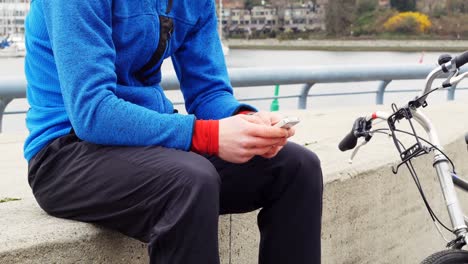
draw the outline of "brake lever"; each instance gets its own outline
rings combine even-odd
[[[450,78],[449,83],[451,86],[455,86],[456,85],[462,80],[466,77],[468,76],[468,72],[466,72],[457,76],[452,76],[454,77]]]
[[[371,133],[370,135],[369,133],[365,138],[363,142],[354,148],[354,149],[349,160],[348,161],[349,164],[352,164],[353,162],[353,160],[355,156],[360,148],[368,143],[372,137]]]

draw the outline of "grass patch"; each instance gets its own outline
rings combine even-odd
[[[18,201],[22,199],[18,198],[12,198],[6,197],[8,198],[4,198],[0,199],[0,203],[4,203],[14,201]]]

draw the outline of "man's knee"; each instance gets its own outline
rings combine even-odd
[[[288,165],[295,166],[304,166],[317,168],[321,168],[319,157],[315,153],[304,147],[292,142],[288,142],[286,146],[281,150],[280,154],[284,154],[282,156],[287,159]]]
[[[221,182],[220,177],[217,171],[211,162],[210,162],[205,158],[199,155],[193,154],[196,156],[189,161],[183,163],[183,164],[178,171],[179,177],[183,177],[185,181],[188,186],[192,191],[201,192],[206,192],[213,193],[217,195],[219,194],[220,186]]]
[[[150,213],[153,215],[170,214],[170,217],[166,217],[164,229],[159,229],[158,222],[152,222],[152,232],[153,239],[167,233],[171,229],[180,224],[186,225],[187,221],[194,223],[201,220],[206,221],[210,221],[218,216],[219,207],[220,177],[213,165],[206,158],[190,152],[188,155],[182,155],[180,160],[169,163],[171,174],[166,186],[162,187],[166,193],[165,199],[163,207],[161,207],[161,196],[154,196],[154,207],[157,211]],[[170,210],[162,209],[167,211],[161,211],[161,208],[170,208]],[[187,225],[181,229],[187,228]]]
[[[303,184],[309,184],[315,187],[323,188],[323,179],[321,167],[321,163],[319,157],[313,152],[304,147],[301,146],[294,143],[288,143],[285,147],[285,151],[284,156],[287,157],[286,166],[289,173],[295,172],[296,180],[303,182]]]
[[[162,198],[172,202],[182,203],[188,206],[199,203],[207,199],[218,200],[220,188],[220,178],[218,173],[212,164],[204,157],[194,153],[188,152],[180,152],[179,155],[175,155],[165,161],[164,165],[153,166],[153,167],[148,166],[143,169],[145,174],[153,175],[149,180],[145,181],[145,185],[144,190],[149,191],[145,197],[151,201],[159,202]]]

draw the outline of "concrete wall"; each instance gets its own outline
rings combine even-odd
[[[444,248],[446,242],[440,237],[435,228],[412,179],[408,172],[403,167],[398,175],[394,175],[389,166],[383,166],[377,169],[368,171],[344,180],[336,180],[326,183],[324,190],[324,196],[322,242],[322,263],[360,264],[365,263],[418,263],[431,254]],[[258,232],[255,226],[256,212],[246,215],[239,215],[233,216],[233,238],[232,249],[233,259],[232,264],[252,264],[256,263],[257,254]],[[424,191],[433,209],[444,222],[450,226],[439,185],[431,165],[433,160],[424,158],[415,163]],[[464,140],[460,138],[447,146],[447,151],[459,161],[464,157],[464,162],[458,162],[457,171],[468,173],[468,157]],[[467,194],[461,192],[459,197],[466,207],[468,203]],[[448,233],[444,232],[447,237],[451,237]]]
[[[367,106],[365,107],[322,110],[295,111],[284,114],[299,116],[302,121],[298,127],[294,141],[315,151],[321,158],[325,181],[322,241],[323,263],[416,263],[435,251],[443,249],[445,244],[434,227],[412,180],[404,168],[395,176],[389,167],[399,159],[391,141],[384,136],[377,137],[359,153],[353,164],[347,164],[350,152],[340,153],[336,146],[341,137],[348,132],[355,118],[376,110],[389,110],[389,106],[383,107]],[[15,197],[23,200],[14,202],[0,203],[0,263],[147,263],[146,248],[144,244],[92,225],[49,217],[38,208],[26,183],[26,164],[21,157],[21,146],[24,135],[10,135],[0,134],[0,145],[4,151],[0,153],[0,197]],[[257,264],[258,248],[258,232],[256,226],[256,212],[251,214],[224,216],[220,218],[220,253],[223,264]],[[440,130],[440,137],[449,155],[453,157],[459,173],[468,175],[468,154],[462,137],[468,129],[468,122],[463,121],[468,113],[468,108],[464,102],[452,102],[441,105],[430,106],[426,111]],[[434,210],[449,225],[440,192],[440,188],[432,170],[431,158],[421,158],[415,162],[421,182]],[[468,197],[464,194],[460,198],[468,207]]]
[[[299,126],[296,141],[307,145],[312,150],[318,153],[321,158],[325,176],[322,241],[322,263],[374,263],[418,263],[434,252],[444,249],[446,242],[442,239],[434,226],[414,183],[407,169],[403,165],[397,175],[393,174],[391,168],[399,159],[391,141],[384,136],[375,136],[372,142],[358,153],[353,164],[346,164],[351,153],[335,150],[338,140],[336,131],[349,131],[354,117],[367,114],[370,110],[364,111],[353,109],[337,109],[333,111],[320,111],[298,112],[302,119],[312,122],[304,132]],[[457,173],[468,176],[468,151],[463,138],[464,132],[468,132],[468,122],[453,122],[468,113],[468,107],[465,103],[434,106],[426,112],[434,121],[435,126],[440,128],[440,135],[446,151],[456,165]],[[256,213],[233,216],[232,230],[232,264],[257,264],[258,232],[255,226]],[[426,195],[434,211],[445,224],[451,227],[448,218],[439,184],[432,165],[432,157],[428,156],[416,159],[414,164]],[[465,213],[468,209],[468,194],[458,191],[459,198],[463,204]],[[403,137],[403,141],[411,142],[410,138]],[[446,237],[452,238],[451,234],[444,232]],[[424,135],[420,129],[418,135]]]

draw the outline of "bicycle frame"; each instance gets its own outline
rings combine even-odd
[[[461,237],[465,240],[466,235],[468,231],[467,222],[463,213],[457,196],[452,178],[449,162],[443,154],[438,150],[434,150],[434,154],[433,165],[436,171],[450,219],[454,232],[457,237]],[[416,122],[420,124],[427,134],[431,143],[438,148],[442,150],[443,148],[439,140],[437,132],[431,121],[420,110],[416,109],[411,111]],[[388,120],[389,114],[383,112],[376,112],[374,115],[374,119]]]
[[[467,224],[457,196],[452,178],[448,160],[439,150],[434,150],[434,155],[433,166],[435,167],[449,215],[455,235],[464,239],[465,243],[468,243],[466,239],[467,228]],[[414,109],[413,114],[416,120],[425,130],[429,137],[429,141],[442,151],[442,148],[435,128],[430,120],[418,109]],[[420,96],[423,97],[427,97],[427,93],[431,90],[433,81],[440,76],[443,72],[442,66],[439,66],[428,75],[426,79],[426,85]],[[451,71],[456,71],[456,66],[453,62],[447,67]]]
[[[357,118],[354,123],[350,132],[338,143],[338,148],[342,151],[354,149],[350,159],[350,163],[360,148],[367,143],[378,130],[372,130],[372,122],[377,119],[386,120],[394,142],[400,154],[402,162],[393,170],[396,174],[400,165],[406,164],[411,172],[412,176],[417,177],[408,163],[412,158],[434,151],[434,156],[433,163],[443,195],[452,227],[451,231],[457,237],[446,245],[454,249],[459,249],[468,244],[467,232],[468,218],[463,214],[454,186],[456,185],[468,191],[468,182],[458,177],[451,171],[450,162],[443,152],[441,144],[436,130],[431,121],[420,109],[427,106],[426,98],[434,91],[443,88],[454,87],[462,80],[468,77],[468,72],[460,73],[460,67],[468,63],[468,51],[465,52],[453,58],[449,55],[441,55],[438,60],[439,66],[430,72],[426,79],[426,84],[420,95],[403,107],[395,109],[393,113],[389,114],[384,112],[376,112],[371,115]],[[407,132],[396,129],[395,123],[404,119],[408,120],[412,130],[409,134],[415,137],[416,143],[407,149],[402,146],[395,133],[398,132]],[[415,120],[425,131],[430,139],[424,140],[433,147],[424,146],[417,135],[411,119]],[[432,85],[435,80],[443,75],[448,75],[448,78],[443,82],[441,86],[433,89]],[[421,189],[420,190],[421,194],[432,217],[435,217],[428,204]],[[357,145],[358,139],[362,137],[365,139],[361,144]],[[420,187],[416,178],[415,179],[416,184]]]
[[[464,239],[467,232],[467,227],[464,215],[457,197],[452,179],[449,163],[446,157],[438,150],[434,150],[434,155],[433,166],[435,167],[449,215],[455,235]],[[430,120],[420,111],[417,110],[413,112],[415,119],[425,130],[429,137],[429,141],[442,151],[442,147],[439,141],[437,133]]]
[[[468,223],[467,219],[463,213],[457,196],[452,178],[449,161],[447,159],[439,150],[435,149],[434,154],[433,165],[436,171],[450,219],[454,233],[458,239],[463,239],[466,245],[468,242],[466,235],[468,231],[467,227]],[[436,130],[429,118],[418,108],[410,107],[409,108],[414,119],[424,129],[428,136],[431,143],[439,149],[442,150],[443,148],[441,144]],[[431,90],[433,81],[443,73],[442,67],[438,67],[430,73],[426,79],[426,86],[422,92],[420,97],[422,102],[424,102],[428,92]],[[368,121],[379,119],[387,121],[390,115],[384,112],[377,112],[365,118]],[[358,149],[368,142],[365,142],[356,148],[352,156],[354,156]],[[454,246],[459,246],[455,244]]]

